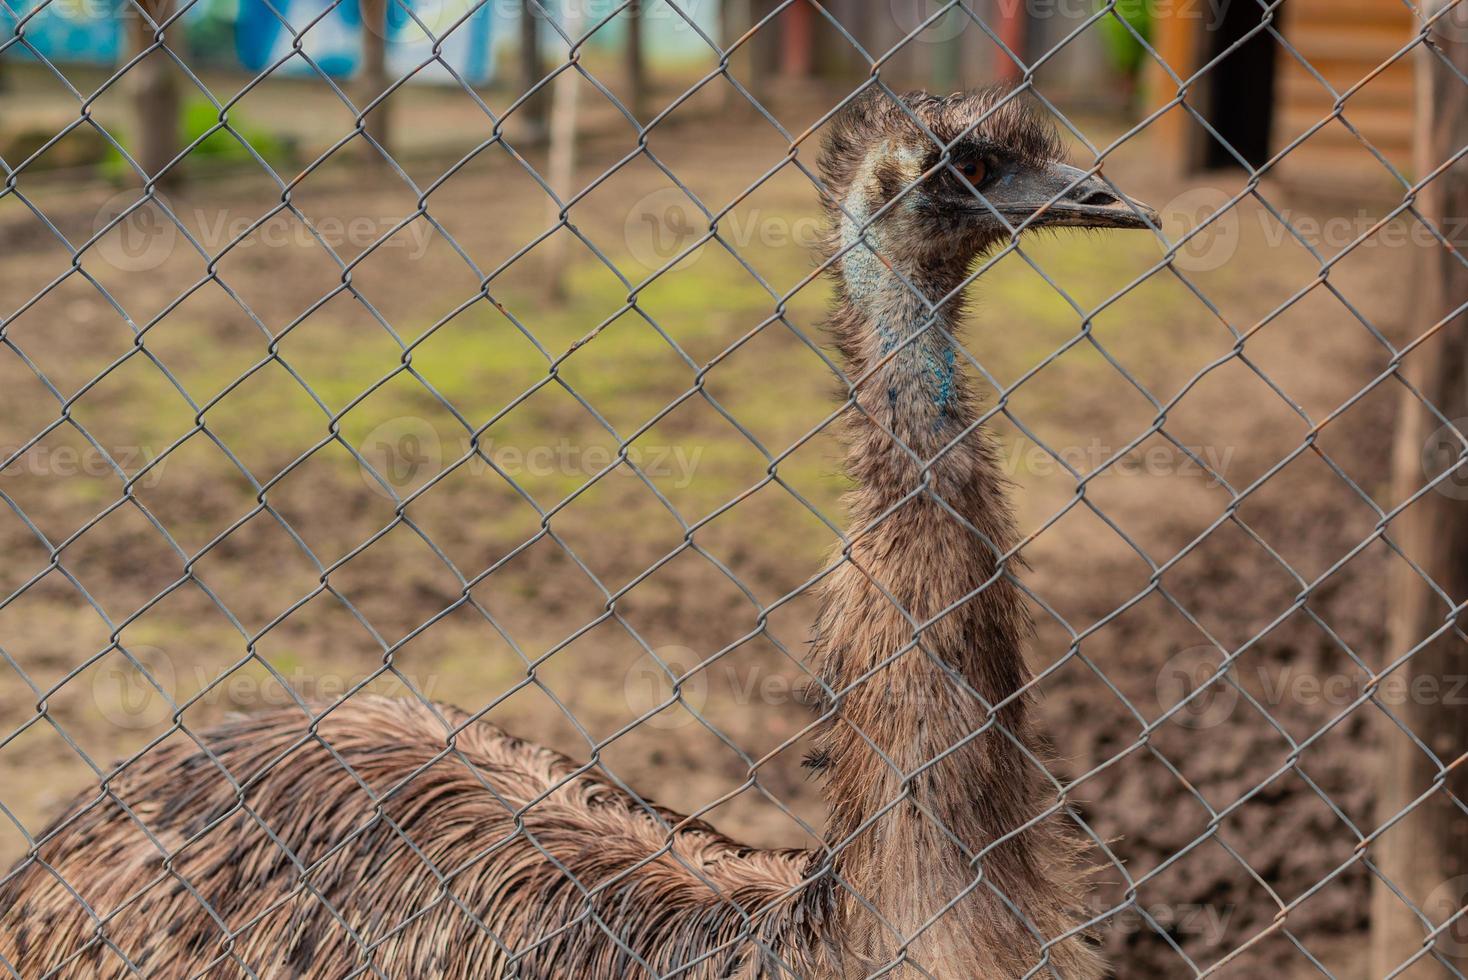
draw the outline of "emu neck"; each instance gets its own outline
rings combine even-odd
[[[930,268],[874,241],[881,258],[860,243],[839,260],[838,304],[830,327],[858,389],[847,417],[850,528],[848,553],[826,581],[815,651],[820,676],[835,694],[830,725],[821,736],[835,872],[848,889],[837,888],[856,947],[877,966],[902,952],[937,976],[1002,976],[1020,958],[1038,962],[1039,947],[989,886],[997,888],[1051,939],[1069,925],[1060,912],[1071,857],[1045,823],[988,850],[994,842],[1040,814],[1054,797],[1029,753],[1045,754],[1030,726],[1025,696],[1008,701],[1030,678],[1020,650],[1029,625],[1018,590],[999,565],[1016,537],[992,443],[974,424],[978,410],[951,339],[960,313],[955,301],[936,311],[931,302],[954,290],[965,270]],[[869,962],[852,965],[852,972],[874,969]]]
[[[953,424],[966,421],[956,414],[963,409],[957,351],[953,341],[953,324],[962,317],[961,296],[953,295],[964,277],[963,263],[933,261],[915,255],[880,224],[863,227],[865,209],[841,219],[840,246],[845,250],[839,262],[840,305],[834,328],[837,342],[847,361],[847,377],[861,382],[860,405],[873,413],[872,422],[904,427],[897,434],[908,447],[931,456],[959,429]]]

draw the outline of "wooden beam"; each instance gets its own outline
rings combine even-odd
[[[640,123],[646,122],[646,79],[643,37],[643,0],[631,0],[625,12],[627,20],[627,35],[625,45],[625,66],[629,95],[628,108]]]
[[[996,33],[1013,57],[996,48],[994,54],[995,80],[1002,84],[1014,84],[1021,80],[1024,74],[1023,69],[1014,59],[1027,63],[1025,50],[1028,24],[1028,5],[1018,0],[996,0],[995,9],[997,22]]]
[[[781,38],[781,74],[792,78],[807,77],[811,74],[814,58],[814,28],[815,10],[809,3],[798,0],[779,14],[779,25],[782,29]]]
[[[1179,4],[1161,5],[1156,17],[1154,48],[1174,74],[1185,81],[1198,69],[1201,44],[1201,23],[1197,18],[1181,15],[1176,9]],[[1181,106],[1173,106],[1151,124],[1150,129],[1159,161],[1173,174],[1184,173],[1196,164],[1196,123]],[[1145,78],[1147,112],[1152,112],[1176,98],[1178,85],[1156,60],[1148,57]]]
[[[362,53],[357,75],[357,92],[355,100],[359,110],[365,109],[389,87],[389,76],[387,68],[387,0],[359,0],[362,22]],[[384,101],[372,109],[364,118],[364,130],[384,151],[391,152],[388,102]],[[364,159],[375,163],[386,164],[386,160],[378,150],[364,141],[362,145]]]
[[[160,49],[152,50],[126,73],[132,92],[135,146],[131,149],[135,159],[149,180],[162,187],[177,187],[183,180],[182,163],[165,170],[182,148],[178,72],[167,53]],[[133,52],[149,51],[155,44],[155,25],[162,25],[174,12],[173,0],[140,0],[149,18],[136,13],[130,19]],[[177,51],[182,38],[182,24],[176,21],[164,42]]]
[[[544,77],[546,73],[540,49],[540,14],[535,0],[522,0],[520,21],[519,58],[520,79],[518,87],[517,98],[532,90]],[[529,143],[540,143],[546,140],[548,132],[549,97],[543,87],[527,100],[515,114],[520,117],[520,140]]]
[[[550,117],[548,161],[546,180],[563,202],[573,196],[577,151],[580,73],[569,69],[556,76],[552,83],[552,103]],[[567,279],[572,252],[573,233],[567,228],[560,228],[539,246],[544,266],[542,282],[543,296],[548,303],[558,305],[567,299]],[[575,39],[583,29],[580,3],[567,3],[562,12],[562,24],[567,34]],[[553,197],[547,195],[547,223],[553,225],[562,221],[560,208]]]
[[[1442,319],[1468,298],[1468,236],[1461,219],[1468,214],[1468,162],[1461,158],[1417,193],[1416,207],[1454,246],[1427,246],[1414,263],[1415,280],[1401,301],[1421,330],[1438,325],[1431,339],[1406,357],[1402,370],[1409,382],[1453,425],[1446,427],[1406,390],[1394,445],[1394,500],[1406,500],[1443,468],[1454,468],[1451,478],[1429,491],[1389,524],[1388,535],[1421,568],[1421,575],[1404,561],[1394,562],[1389,583],[1389,659],[1420,647],[1392,676],[1391,689],[1404,693],[1387,705],[1414,738],[1382,715],[1376,825],[1391,825],[1369,852],[1384,880],[1373,881],[1371,976],[1387,976],[1424,949],[1430,928],[1395,892],[1399,891],[1436,928],[1468,905],[1468,735],[1468,709],[1451,696],[1468,672],[1468,643],[1463,639],[1464,617],[1431,642],[1423,642],[1446,625],[1456,606],[1468,601],[1468,463],[1463,442],[1468,416],[1468,313]],[[1462,30],[1460,23],[1430,31],[1430,44],[1417,48],[1415,155],[1417,180],[1433,172],[1468,146],[1468,89],[1457,73],[1468,72],[1468,33]],[[1407,978],[1443,977],[1468,971],[1468,918],[1467,914],[1435,938],[1432,951],[1399,976]],[[1461,0],[1422,0],[1424,18],[1457,3],[1447,16],[1468,14]],[[1435,458],[1435,468],[1424,473],[1424,459]]]

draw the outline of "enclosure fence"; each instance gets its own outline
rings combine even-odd
[[[59,248],[48,280],[17,308],[0,310],[0,352],[24,365],[49,395],[45,422],[17,445],[0,449],[0,474],[19,470],[48,439],[78,436],[101,465],[111,488],[89,517],[59,532],[53,523],[31,517],[33,506],[0,481],[0,498],[45,559],[37,567],[12,568],[0,614],[59,577],[88,604],[109,640],[100,648],[74,649],[58,680],[40,675],[9,648],[0,618],[0,660],[26,686],[25,709],[0,719],[0,753],[40,731],[55,733],[94,775],[89,805],[125,805],[111,785],[131,767],[147,765],[149,749],[183,737],[214,757],[186,715],[244,668],[264,670],[289,692],[292,680],[256,649],[309,603],[329,598],[377,640],[381,662],[326,705],[292,693],[309,718],[299,742],[318,744],[344,766],[350,765],[317,731],[317,722],[370,684],[389,679],[426,703],[432,698],[396,660],[402,646],[451,615],[478,615],[522,660],[520,674],[496,701],[464,705],[478,719],[527,688],[541,693],[586,741],[578,773],[598,771],[640,802],[641,798],[602,758],[611,744],[676,705],[687,711],[745,767],[744,783],[690,815],[701,818],[739,792],[754,794],[821,839],[762,779],[772,760],[820,721],[840,714],[841,691],[824,691],[823,706],[803,729],[774,753],[751,754],[685,695],[697,676],[754,638],[777,646],[797,674],[805,671],[803,657],[766,627],[770,620],[829,575],[814,569],[806,583],[773,601],[760,599],[735,568],[701,544],[702,532],[751,493],[786,491],[837,537],[842,523],[785,478],[781,466],[858,406],[856,379],[845,377],[819,334],[787,315],[789,304],[841,256],[827,258],[791,289],[781,289],[745,258],[743,244],[729,232],[730,213],[778,175],[797,172],[809,179],[813,203],[824,187],[815,164],[817,131],[856,99],[883,95],[901,106],[901,91],[883,75],[923,32],[941,23],[983,33],[1014,82],[1011,98],[1035,100],[1057,120],[1074,147],[1071,162],[1111,183],[1101,168],[1109,156],[1166,118],[1184,117],[1241,169],[1212,213],[1183,229],[1156,227],[1150,233],[1161,244],[1156,264],[1098,305],[1074,299],[1037,259],[1017,228],[1008,242],[969,275],[970,282],[1006,257],[1022,261],[1075,310],[1073,336],[1013,383],[994,379],[979,360],[961,354],[964,368],[992,385],[984,422],[1007,422],[1034,442],[1074,480],[1074,494],[1034,534],[1086,511],[1109,526],[1150,569],[1147,583],[1135,596],[1085,628],[1075,628],[1015,574],[1015,552],[999,556],[1004,573],[1069,639],[1063,648],[1038,648],[1028,654],[1038,676],[1031,687],[1058,671],[1081,665],[1095,679],[1094,697],[1118,699],[1135,725],[1088,771],[1048,773],[1053,798],[1035,822],[1059,814],[1085,834],[1107,877],[1119,883],[1117,898],[1098,905],[1083,929],[1101,932],[1123,917],[1139,922],[1138,929],[1171,951],[1169,976],[1224,974],[1257,944],[1284,937],[1298,953],[1299,975],[1335,975],[1309,941],[1292,931],[1292,913],[1347,877],[1364,874],[1375,892],[1373,929],[1384,915],[1405,915],[1416,931],[1388,975],[1428,968],[1463,977],[1468,888],[1452,884],[1468,870],[1462,827],[1468,808],[1454,789],[1467,744],[1443,737],[1461,731],[1452,708],[1400,703],[1381,696],[1393,678],[1468,672],[1461,574],[1400,542],[1415,507],[1433,508],[1430,526],[1409,533],[1431,551],[1434,539],[1457,540],[1450,528],[1464,521],[1461,489],[1468,455],[1460,363],[1458,380],[1411,375],[1408,357],[1424,345],[1451,342],[1447,359],[1464,357],[1461,342],[1468,297],[1451,291],[1439,297],[1443,307],[1424,330],[1402,340],[1374,324],[1331,272],[1394,220],[1410,221],[1430,236],[1444,281],[1463,283],[1463,130],[1452,118],[1418,125],[1432,131],[1421,144],[1438,154],[1407,172],[1373,144],[1354,120],[1357,92],[1393,66],[1409,64],[1434,80],[1441,105],[1461,108],[1468,87],[1464,1],[1401,0],[1413,30],[1398,47],[1351,87],[1334,86],[1294,45],[1281,0],[1230,0],[1248,8],[1251,27],[1215,55],[1198,58],[1196,65],[1171,65],[1148,32],[1115,0],[1098,4],[1076,19],[1074,29],[1038,57],[1027,57],[1004,27],[1007,7],[970,0],[927,3],[917,24],[890,49],[866,48],[846,22],[851,6],[788,0],[767,5],[728,4],[722,30],[697,15],[695,0],[616,0],[577,10],[576,5],[527,0],[540,31],[543,64],[534,65],[502,108],[445,53],[453,36],[491,0],[471,0],[448,14],[394,0],[386,8],[363,1],[364,17],[392,17],[421,31],[431,45],[413,70],[388,69],[368,41],[359,72],[379,77],[378,89],[366,94],[314,59],[309,42],[314,29],[343,4],[334,0],[307,15],[261,1],[288,38],[287,50],[225,99],[200,77],[193,55],[177,43],[182,19],[198,0],[130,0],[113,15],[127,20],[137,43],[94,89],[70,66],[45,53],[27,35],[40,17],[66,0],[0,0],[10,33],[0,40],[11,70],[25,59],[75,100],[75,117],[21,156],[0,160],[5,176],[0,205],[13,229],[27,224],[25,240]],[[1077,346],[1097,353],[1144,399],[1154,412],[1151,423],[1090,468],[1076,466],[1017,414],[1009,402],[1021,384]],[[762,331],[779,328],[793,333],[840,378],[843,403],[792,445],[767,446],[705,383],[708,372]],[[1188,390],[1225,365],[1243,365],[1307,425],[1310,435],[1254,481],[1233,485],[1215,462],[1186,445],[1168,430],[1169,415]],[[1155,277],[1182,284],[1232,335],[1230,348],[1168,400],[1155,396],[1092,332],[1092,320]],[[1312,290],[1326,291],[1341,305],[1343,330],[1366,330],[1388,366],[1357,393],[1322,416],[1299,405],[1249,357],[1248,342]],[[1322,128],[1344,126],[1392,183],[1399,201],[1331,255],[1294,224],[1264,185],[1282,162]],[[1191,243],[1213,234],[1241,202],[1265,210],[1315,260],[1317,274],[1261,321],[1246,326],[1232,322],[1179,260]],[[1291,58],[1329,94],[1333,108],[1259,161],[1232,147],[1195,99],[1213,71],[1251,40],[1267,38],[1276,57]],[[1163,557],[1151,552],[1111,518],[1087,488],[1150,440],[1164,439],[1229,496],[1211,524],[1180,552]],[[1279,777],[1294,770],[1357,843],[1352,853],[1300,895],[1281,895],[1219,829]],[[1266,553],[1295,586],[1294,602],[1244,644],[1220,641],[1168,587],[1163,579],[1217,528],[1234,528]],[[1177,777],[1182,792],[1208,815],[1206,829],[1158,866],[1138,875],[1114,852],[1115,841],[1089,826],[1086,806],[1104,809],[1105,800],[1080,803],[1090,782],[1126,758],[1148,754]],[[687,402],[707,405],[765,460],[765,477],[707,514],[685,514],[639,458],[637,440]],[[543,359],[543,377],[522,392],[506,392],[503,406],[489,416],[464,412],[440,390],[414,358],[419,348],[459,312],[477,303],[492,303]],[[1303,457],[1322,463],[1375,521],[1362,541],[1322,569],[1295,569],[1240,513],[1284,469]],[[692,664],[675,664],[624,614],[625,601],[648,578],[675,560],[694,556],[709,564],[748,599],[746,635]],[[1140,48],[1146,70],[1163,79],[1164,96],[1116,138],[1096,143],[1060,109],[1034,77],[1104,22]],[[730,89],[745,112],[789,148],[731,201],[704,199],[657,145],[666,119],[712,85]],[[1369,679],[1316,730],[1303,733],[1275,720],[1271,708],[1238,679],[1239,664],[1287,616],[1308,616],[1333,643],[1333,651]],[[571,397],[604,429],[617,450],[558,502],[547,504],[487,449],[494,425],[546,388]],[[804,132],[790,132],[761,92],[731,67],[800,8],[823,32],[834,32],[860,59],[862,76]],[[1157,733],[1225,693],[1231,702],[1251,705],[1290,747],[1259,783],[1222,804],[1204,797],[1155,744]],[[679,524],[683,540],[627,584],[605,582],[557,527],[558,515],[615,472],[631,474]],[[1179,698],[1159,712],[1135,703],[1106,679],[1106,665],[1089,660],[1082,645],[1139,603],[1159,598],[1200,631],[1207,667],[1184,678]],[[1137,898],[1200,847],[1223,847],[1276,906],[1273,919],[1249,935],[1203,951],[1179,938],[1177,922],[1160,922],[1155,910]],[[690,256],[710,248],[731,258],[768,295],[762,322],[751,322],[731,346],[711,359],[690,352],[638,300]],[[571,235],[625,293],[625,303],[603,321],[584,323],[583,340],[565,350],[540,341],[534,316],[520,316],[499,303],[497,285],[510,268]],[[551,217],[540,235],[518,243],[500,265],[486,268],[452,234],[434,197],[485,152],[499,147],[543,192]],[[595,628],[617,628],[659,666],[667,695],[607,738],[579,722],[576,710],[541,675],[562,651]],[[596,394],[586,394],[562,370],[582,344],[615,342],[614,319],[637,317],[656,333],[687,370],[687,389],[637,426],[616,425],[599,413]],[[1348,466],[1338,464],[1320,437],[1332,421],[1368,397],[1406,394],[1431,419],[1433,469],[1415,480],[1398,501],[1383,507],[1375,487]],[[353,277],[402,230],[426,223],[479,283],[477,292],[425,329],[408,330],[382,313]],[[433,553],[457,584],[459,596],[394,642],[385,638],[337,583],[343,569],[390,534],[409,532]],[[234,288],[224,261],[263,226],[288,215],[303,227],[334,264],[337,282],[284,329],[268,325]],[[675,254],[659,255],[656,271],[633,270],[618,249],[577,225],[577,206],[630,165],[653,166],[696,212]],[[464,467],[486,467],[534,509],[537,526],[527,539],[485,568],[463,568],[414,506]],[[555,546],[565,558],[561,575],[582,577],[600,592],[603,612],[587,622],[567,623],[561,641],[541,651],[522,650],[505,623],[475,591],[532,546]],[[356,542],[335,560],[317,553],[310,532],[277,506],[272,491],[319,454],[345,452],[392,502],[392,516],[375,534]],[[665,17],[705,47],[717,64],[670,99],[660,96],[647,111],[627,104],[587,51],[597,35],[633,18]],[[282,341],[314,312],[333,300],[350,300],[363,311],[401,353],[399,364],[345,402],[320,394],[294,364]],[[167,722],[153,739],[118,763],[94,753],[53,706],[98,663],[120,655],[168,703]],[[237,106],[287,64],[330,93],[350,117],[339,138],[294,175],[279,171],[251,133],[240,131]],[[390,465],[347,434],[344,417],[384,385],[409,383],[456,421],[467,448],[436,461],[420,483],[407,490]],[[175,699],[172,687],[123,634],[181,589],[205,595],[239,634],[232,661],[193,694]],[[261,371],[283,370],[320,412],[316,443],[280,470],[263,474],[211,426],[211,415]],[[149,343],[180,307],[201,290],[223,290],[260,332],[256,357],[206,400],[180,377],[176,366]],[[215,587],[205,559],[231,553],[230,537],[254,520],[266,519],[286,534],[310,564],[317,582],[262,626],[245,625]],[[131,345],[78,387],[52,378],[15,325],[49,296],[85,283],[130,331]],[[417,204],[353,256],[318,229],[296,200],[315,174],[338,154],[363,154],[361,165],[390,173]],[[202,236],[181,214],[166,188],[200,146],[225,139],[270,179],[279,200],[221,243]],[[237,522],[210,530],[203,543],[183,538],[151,511],[142,490],[186,445],[206,439],[248,484],[255,503]],[[1381,771],[1424,775],[1424,782],[1363,822],[1360,814],[1347,812],[1299,766],[1302,755],[1356,718],[1392,727],[1410,742],[1411,765],[1400,767],[1401,755],[1359,759],[1362,781]],[[430,181],[402,162],[387,124],[389,99],[400,97],[414,77],[431,72],[473,102],[485,125],[483,140]],[[186,400],[194,425],[148,460],[125,459],[80,420],[78,410],[121,372],[147,370]],[[119,611],[69,568],[68,550],[117,514],[143,519],[177,564],[170,583],[140,605]],[[107,240],[161,214],[204,272],[157,313],[137,320],[98,271],[94,256]],[[1394,554],[1399,574],[1391,586],[1391,617],[1416,601],[1421,617],[1400,625],[1390,657],[1353,646],[1318,614],[1315,601],[1323,585],[1365,551],[1383,546]],[[80,232],[55,222],[30,187],[38,162],[78,131],[120,160],[128,187],[119,204],[95,227]],[[102,101],[148,71],[173,75],[192,99],[206,99],[212,120],[163,159],[147,163],[143,147],[108,129],[94,112]],[[516,142],[546,135],[515,128],[532,115],[553,132],[565,107],[556,86],[568,77],[600,93],[616,114],[617,160],[588,183],[576,179],[552,132],[549,164],[534,167]],[[1422,847],[1457,846],[1440,855],[1438,883],[1453,894],[1424,901],[1420,858],[1383,858],[1381,838],[1392,828],[1441,807],[1448,812],[1423,824]],[[24,843],[8,882],[45,859],[45,847],[68,823],[47,828],[21,816],[37,789],[0,785],[0,809]],[[198,973],[217,965],[259,975],[236,950],[236,941],[259,921],[221,923],[223,939],[199,958]],[[205,907],[207,899],[173,865],[176,855],[212,831],[181,843],[157,837],[145,820],[133,818],[156,847],[163,870]],[[373,958],[384,941],[409,926],[416,909],[383,926],[376,939],[351,933],[360,948],[360,973],[384,977],[392,973]],[[95,919],[92,943],[108,946],[129,973],[147,975],[108,935],[124,907]],[[526,947],[503,946],[511,963],[554,941],[555,929]],[[217,779],[229,782],[243,809],[249,789],[217,761]],[[899,974],[905,968],[943,976],[943,966],[899,961],[888,966]],[[465,726],[447,726],[440,759],[456,754],[455,739]],[[586,917],[600,924],[596,889],[585,888]],[[328,901],[313,887],[311,867],[301,868],[298,890]],[[450,873],[420,856],[449,897]],[[1034,923],[1021,922],[1047,949],[1064,937],[1042,935]],[[988,705],[984,731],[998,726],[1002,705]],[[1211,753],[1211,739],[1199,730],[1191,751]],[[636,961],[638,954],[606,924],[601,927]],[[664,814],[644,802],[646,813],[674,833]],[[1117,975],[1137,975],[1110,949]],[[212,185],[203,181],[188,192],[206,198]],[[491,929],[461,903],[461,910],[487,932]],[[1043,975],[1054,964],[1036,963],[1032,975]],[[1403,643],[1403,630],[1429,624]],[[929,623],[914,623],[915,644]],[[546,117],[537,101],[557,103]],[[530,836],[547,862],[556,859]],[[1170,651],[1156,651],[1160,669]]]

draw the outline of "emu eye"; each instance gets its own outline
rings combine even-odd
[[[976,186],[982,183],[987,175],[987,168],[983,161],[975,159],[964,162],[958,166],[958,170],[969,183]]]

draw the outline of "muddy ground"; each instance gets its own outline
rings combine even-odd
[[[78,245],[130,199],[104,183],[40,176],[0,201],[0,310],[10,317],[0,358],[0,445],[13,460],[0,477],[0,729],[0,862],[11,863],[53,810],[112,764],[169,732],[176,704],[190,729],[297,695],[335,698],[354,686],[450,701],[580,758],[589,754],[652,800],[703,815],[755,845],[811,845],[822,826],[817,787],[800,767],[809,712],[797,702],[812,602],[800,592],[836,539],[843,479],[829,426],[835,379],[815,349],[828,292],[808,277],[816,196],[792,165],[743,198],[720,226],[748,269],[715,242],[625,301],[700,219],[650,159],[634,159],[574,204],[571,220],[616,270],[564,231],[500,269],[555,219],[521,163],[492,145],[427,195],[428,214],[371,247],[417,206],[418,191],[345,153],[319,166],[291,194],[351,275],[287,212],[249,231],[281,198],[259,173],[218,174],[170,196],[171,207],[211,257],[248,230],[213,266],[150,211],[98,241],[66,278],[72,260],[30,207]],[[1404,276],[1419,245],[1379,235],[1319,276],[1320,262],[1253,197],[1222,232],[1095,314],[1079,341],[1082,317],[1158,263],[1163,246],[1148,235],[1039,238],[985,274],[967,345],[1007,399],[997,423],[1024,530],[1037,629],[1030,651],[1042,712],[1080,813],[1101,840],[1098,912],[1123,900],[1131,881],[1147,917],[1126,911],[1101,930],[1121,977],[1192,976],[1291,912],[1220,974],[1318,976],[1302,948],[1339,977],[1362,977],[1368,878],[1351,854],[1372,821],[1371,761],[1380,711],[1347,708],[1385,651],[1383,581],[1390,559],[1379,541],[1357,551],[1391,501],[1386,468],[1399,386],[1378,380],[1396,343],[1431,321],[1407,311]],[[653,154],[715,210],[734,200],[787,152],[769,125],[693,100],[648,141]],[[1238,191],[1241,175],[1164,178],[1145,132],[1108,159],[1107,175],[1178,222]],[[1267,182],[1262,195],[1295,220],[1326,220],[1309,243],[1330,257],[1390,204],[1302,200]],[[1151,727],[1227,651],[1243,649],[1232,675],[1250,697],[1219,687]],[[627,135],[608,131],[585,146],[577,177],[586,186],[629,151]],[[748,636],[682,688],[685,702],[632,724],[671,697],[666,675],[643,647],[683,670]],[[1166,423],[1083,487],[1040,443],[1085,474],[1152,429],[1161,404]],[[426,151],[403,164],[423,190],[455,159]],[[622,440],[635,433],[642,478],[622,466],[596,481]],[[1120,131],[1112,120],[1077,121],[1095,140]],[[810,106],[785,109],[791,133],[817,117]],[[546,296],[547,269],[564,271],[564,299]],[[549,366],[595,326],[610,320],[596,339]],[[159,686],[111,644],[114,634]]]

